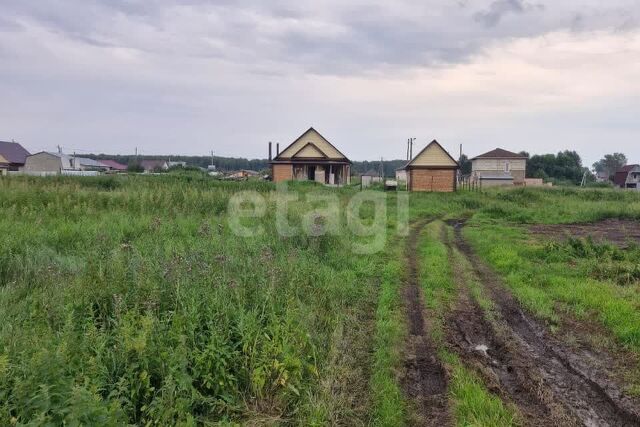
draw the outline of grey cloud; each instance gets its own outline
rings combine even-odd
[[[486,11],[476,13],[474,16],[475,20],[490,28],[499,24],[501,20],[505,15],[510,13],[517,14],[523,14],[523,13],[535,10],[540,10],[544,9],[544,5],[533,5],[525,3],[523,0],[495,0]]]
[[[277,75],[297,70],[314,74],[357,74],[384,71],[390,68],[431,67],[446,64],[466,62],[486,46],[504,38],[530,37],[562,29],[626,28],[637,21],[609,11],[624,10],[625,15],[638,16],[640,6],[631,7],[623,0],[614,0],[608,7],[595,0],[568,0],[543,14],[531,13],[544,9],[544,5],[523,0],[459,0],[455,2],[440,0],[427,3],[399,0],[392,3],[374,0],[370,2],[329,0],[321,5],[283,0],[263,1],[249,0],[240,3],[230,0],[52,0],[48,2],[23,0],[5,5],[6,16],[13,16],[45,27],[54,32],[96,48],[119,46],[154,55],[171,55],[177,59],[186,57],[222,59],[257,72]],[[503,20],[508,13],[520,15],[517,24]]]

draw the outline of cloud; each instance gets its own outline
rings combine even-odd
[[[477,12],[474,16],[475,20],[483,24],[489,28],[494,27],[499,24],[502,18],[509,13],[514,14],[522,14],[534,11],[541,11],[545,9],[544,5],[540,4],[533,5],[526,3],[522,0],[496,0],[490,5],[488,10],[481,12]]]
[[[543,139],[551,142],[539,150],[554,149],[559,143],[594,151],[581,129],[598,123],[602,126],[593,133],[604,139],[616,132],[622,146],[640,138],[640,126],[627,125],[624,133],[614,127],[613,114],[628,118],[640,113],[631,97],[640,95],[637,85],[639,2],[632,0],[568,0],[556,3],[549,0],[436,0],[425,2],[410,0],[326,0],[319,2],[284,0],[235,2],[230,0],[23,0],[4,3],[0,27],[0,93],[10,101],[0,108],[0,139],[16,138],[32,148],[51,148],[58,144],[90,151],[129,152],[134,145],[146,153],[208,152],[212,147],[222,155],[263,156],[266,139],[285,143],[311,124],[323,130],[353,158],[398,157],[393,144],[412,136],[477,145],[479,151],[484,144],[534,152]],[[554,132],[564,139],[554,141]]]

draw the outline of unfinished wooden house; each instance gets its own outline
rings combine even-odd
[[[405,166],[407,182],[407,189],[411,191],[434,192],[452,192],[456,191],[457,183],[457,171],[459,167],[458,163],[435,139],[421,151]]]
[[[270,162],[272,170],[273,181],[277,183],[288,180],[307,181],[313,181],[328,185],[342,186],[350,183],[351,161],[345,156],[340,151],[318,132],[314,128],[310,128],[281,152],[277,153],[276,157]]]

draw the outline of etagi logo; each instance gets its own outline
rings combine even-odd
[[[229,201],[229,226],[236,236],[248,238],[262,235],[266,232],[264,219],[271,220],[278,236],[291,237],[302,235],[317,237],[327,235],[341,236],[349,235],[354,237],[351,241],[352,250],[358,254],[374,254],[384,249],[389,232],[394,230],[400,236],[407,236],[409,229],[409,193],[397,193],[394,220],[390,222],[387,193],[376,191],[361,191],[348,198],[322,191],[303,192],[290,191],[286,183],[279,183],[275,192],[267,196],[255,191],[245,191],[234,194]]]

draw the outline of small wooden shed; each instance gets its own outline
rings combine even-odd
[[[407,187],[409,191],[434,192],[455,192],[457,188],[457,171],[459,168],[459,163],[434,139],[405,166],[407,173]]]

